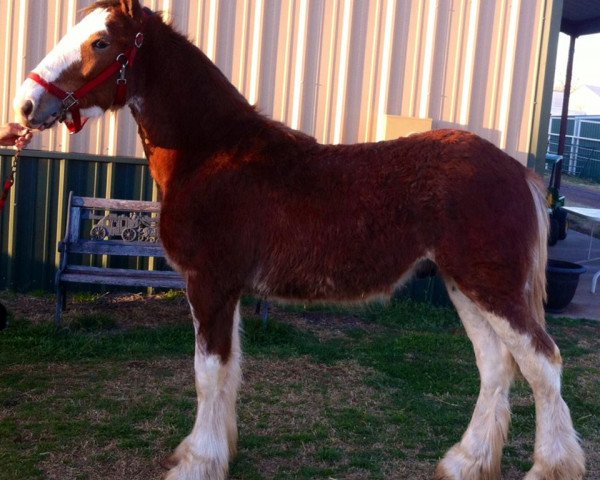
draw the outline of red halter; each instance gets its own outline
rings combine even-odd
[[[141,31],[137,33],[134,41],[134,45],[125,52],[118,55],[113,63],[111,64],[96,77],[75,91],[66,92],[56,85],[43,79],[41,76],[33,72],[27,76],[36,82],[46,89],[49,93],[62,100],[61,116],[71,134],[79,132],[83,127],[88,118],[81,119],[79,100],[110,78],[118,71],[119,75],[116,81],[117,87],[113,105],[122,107],[125,103],[127,87],[126,68],[133,65],[137,52],[143,43],[144,36]],[[68,119],[67,113],[70,113],[71,119]]]

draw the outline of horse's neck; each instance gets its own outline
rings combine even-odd
[[[258,128],[263,120],[219,70],[195,47],[185,38],[161,22],[152,22],[133,72],[133,93],[130,105],[132,112],[138,123],[140,135],[154,176],[164,193],[175,176],[190,169],[222,150],[234,147],[240,136]]]

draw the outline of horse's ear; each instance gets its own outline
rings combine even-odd
[[[142,15],[142,8],[138,0],[120,0],[121,8],[124,14],[128,15],[134,19],[139,19]]]

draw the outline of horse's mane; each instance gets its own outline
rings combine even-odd
[[[98,0],[82,10],[86,13],[89,13],[99,8],[104,9],[108,9],[117,7],[121,4],[119,0]]]
[[[270,119],[259,112],[254,105],[249,105],[246,99],[231,83],[218,67],[185,35],[177,31],[170,22],[165,22],[162,15],[153,15],[154,28],[168,35],[170,45],[177,44],[179,52],[188,52],[183,54],[188,62],[188,77],[193,76],[195,72],[201,72],[201,80],[196,82],[197,90],[208,89],[203,98],[215,108],[206,108],[206,119],[202,123],[209,125],[214,122],[214,112],[229,112],[230,124],[237,123],[239,131],[234,134],[241,140],[246,137],[258,133],[264,138],[268,138],[268,142],[278,148],[290,147],[294,144],[314,145],[316,140],[311,136],[290,128],[283,123]],[[88,14],[97,9],[117,10],[120,6],[120,0],[98,0],[83,10]],[[224,133],[220,128],[212,133],[212,139]],[[214,94],[219,91],[219,95]],[[238,121],[243,118],[243,122]]]

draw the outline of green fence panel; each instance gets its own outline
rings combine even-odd
[[[154,185],[145,159],[70,154],[25,150],[18,162],[15,184],[0,219],[0,289],[10,289],[18,291],[53,290],[58,257],[57,246],[63,235],[66,223],[68,194],[72,190],[76,195],[141,200],[152,200]],[[0,149],[0,177],[3,184],[10,171],[14,149]],[[147,268],[147,260],[128,259],[110,259],[111,265],[131,268],[140,267]],[[100,264],[102,259],[88,257],[85,261],[91,264]]]

